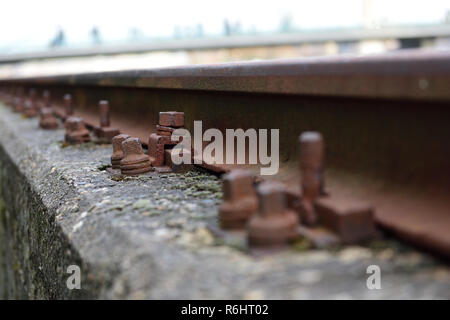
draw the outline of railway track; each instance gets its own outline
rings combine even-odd
[[[186,128],[192,133],[194,120],[203,121],[203,129],[216,128],[223,132],[228,128],[280,129],[280,173],[262,179],[282,181],[292,193],[299,193],[298,138],[302,132],[313,130],[321,133],[326,143],[326,190],[329,194],[362,199],[374,205],[376,222],[379,226],[405,240],[447,258],[450,256],[450,146],[448,142],[450,137],[450,52],[436,52],[406,51],[406,52],[369,57],[348,57],[250,62],[130,71],[0,80],[0,85],[4,92],[12,92],[19,87],[25,90],[36,89],[39,97],[44,90],[50,90],[52,104],[59,113],[63,114],[63,97],[67,92],[72,95],[76,115],[81,116],[91,129],[98,124],[98,100],[107,99],[111,106],[111,123],[123,132],[139,138],[145,145],[151,133],[155,132],[159,112],[173,110],[184,112]],[[205,165],[208,169],[222,173],[238,165]],[[245,166],[256,172],[257,166]]]

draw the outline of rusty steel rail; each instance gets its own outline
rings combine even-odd
[[[192,66],[184,67],[60,76],[0,80],[0,86],[35,88],[40,92],[49,88],[53,104],[62,108],[64,94],[72,93],[76,115],[82,116],[91,128],[98,124],[98,101],[105,99],[111,103],[111,125],[145,142],[154,130],[160,111],[175,110],[185,113],[186,128],[193,132],[193,120],[203,120],[203,129],[250,128],[280,129],[280,172],[273,179],[285,182],[294,192],[298,192],[298,137],[303,131],[314,130],[322,133],[326,144],[326,186],[328,192],[361,198],[370,201],[376,209],[376,218],[379,225],[405,239],[444,256],[450,257],[450,156],[450,89],[450,52],[407,51],[402,53],[363,57],[318,58]],[[215,171],[226,172],[230,166],[212,166]]]

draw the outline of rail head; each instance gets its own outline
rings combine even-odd
[[[326,57],[240,62],[146,69],[95,73],[2,79],[0,83],[38,84],[43,85],[99,86],[164,89],[215,91],[245,93],[323,96],[377,99],[403,99],[437,101],[450,101],[450,93],[448,89],[450,82],[450,50],[440,51],[407,50],[379,55]]]

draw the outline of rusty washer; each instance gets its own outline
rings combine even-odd
[[[120,167],[122,175],[135,175],[151,171],[151,166],[149,156],[145,154],[142,149],[141,143],[139,138],[130,137],[123,141],[122,145],[124,156],[120,163]]]
[[[111,157],[112,170],[113,169],[120,169],[120,161],[123,159],[124,155],[122,142],[131,136],[124,134],[120,134],[112,138],[113,153]]]
[[[65,141],[71,144],[78,144],[91,141],[90,140],[90,136],[89,132],[86,128],[84,123],[82,119],[78,117],[71,117],[66,120],[66,128]]]
[[[249,221],[248,226],[248,238],[250,246],[261,247],[278,247],[286,245],[297,236],[298,232],[297,230],[299,222],[298,216],[294,211],[287,208],[286,197],[284,187],[280,183],[274,182],[263,182],[258,186],[257,190],[259,201],[259,209],[258,214],[252,216]]]
[[[254,177],[249,170],[236,169],[223,176],[223,188],[224,200],[219,209],[219,219],[221,227],[225,229],[229,229],[244,228],[249,218],[258,211],[258,199],[255,191],[254,182]]]
[[[317,221],[317,215],[314,210],[314,204],[317,198],[320,194],[321,187],[323,186],[323,169],[324,147],[323,139],[321,134],[317,132],[304,132],[299,136],[300,150],[300,161],[301,183],[302,196],[300,202],[300,213],[302,220],[302,222],[308,225],[314,225]]]

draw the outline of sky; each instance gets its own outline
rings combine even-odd
[[[381,24],[425,24],[442,23],[450,9],[450,0],[429,0],[425,1],[411,0],[277,0],[268,1],[264,0],[169,0],[161,1],[128,0],[124,1],[110,0],[66,0],[62,1],[46,0],[1,0],[0,39],[0,54],[13,48],[17,50],[31,48],[44,48],[55,35],[59,27],[63,28],[68,43],[72,45],[82,45],[90,42],[89,33],[93,26],[98,26],[102,39],[109,42],[119,42],[130,38],[130,29],[137,28],[144,37],[170,37],[174,35],[175,26],[180,26],[182,30],[193,30],[196,25],[201,24],[206,36],[217,36],[222,34],[224,18],[234,23],[239,22],[243,31],[276,32],[279,28],[282,17],[290,16],[293,26],[302,30],[356,27],[367,25],[368,18],[372,22],[368,25],[375,27]],[[364,1],[371,2],[371,17],[364,16]]]

